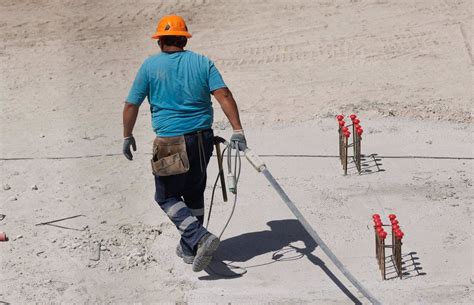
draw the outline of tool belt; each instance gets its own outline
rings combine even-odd
[[[174,137],[156,137],[153,144],[153,156],[151,160],[152,171],[155,176],[167,176],[180,174],[188,172],[190,166],[186,148],[186,144],[184,136],[176,136]]]

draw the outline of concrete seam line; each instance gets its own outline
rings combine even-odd
[[[119,152],[115,154],[100,154],[92,155],[70,156],[43,157],[20,157],[4,158],[0,158],[0,161],[17,161],[40,160],[59,160],[80,159],[122,156]],[[392,159],[423,159],[446,160],[466,160],[470,161],[474,160],[474,157],[465,157],[461,156],[457,157],[443,156],[426,156],[414,155],[396,156],[392,156],[376,155],[375,157],[379,158]],[[291,154],[285,155],[281,154],[263,154],[259,157],[293,158],[340,158],[336,155],[322,155],[300,154]],[[150,154],[136,154],[139,155],[152,155]],[[212,157],[216,157],[213,154]]]

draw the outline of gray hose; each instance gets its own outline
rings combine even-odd
[[[284,202],[309,234],[323,251],[352,284],[357,288],[359,292],[363,294],[372,304],[377,305],[381,304],[367,289],[363,287],[361,283],[350,273],[342,263],[328,247],[319,236],[316,232],[309,224],[275,179],[271,174],[265,166],[261,171],[270,183],[280,196]]]

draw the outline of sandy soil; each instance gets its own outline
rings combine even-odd
[[[141,61],[158,50],[150,36],[161,15],[175,12],[187,18],[193,36],[188,48],[207,55],[215,61],[238,101],[250,146],[259,153],[292,199],[331,248],[359,280],[384,303],[413,304],[472,303],[473,266],[471,210],[473,200],[472,73],[472,1],[375,1],[219,1],[193,0],[165,1],[5,0],[0,2],[0,106],[0,214],[5,214],[0,227],[12,240],[0,243],[0,303],[22,304],[30,302],[119,303],[207,303],[348,304],[366,301],[309,238],[266,181],[244,161],[237,210],[219,249],[219,257],[249,270],[241,278],[225,279],[210,272],[195,273],[174,254],[178,233],[153,200],[153,183],[148,162],[153,138],[147,106],[142,107],[135,133],[139,150],[133,163],[121,156],[121,106]],[[375,261],[371,215],[397,213],[406,234],[404,244],[406,278],[382,281]],[[357,175],[353,169],[344,177],[337,157],[336,113],[359,113],[365,130],[363,154],[377,154],[380,169],[367,157],[364,175]],[[231,203],[223,203],[218,193],[210,229],[218,233],[230,211]],[[215,133],[228,138],[231,132],[222,113],[216,108]],[[57,223],[60,227],[34,224],[75,215],[83,216]],[[215,158],[208,168],[211,180],[216,176]],[[100,260],[96,260],[99,242],[102,250]],[[211,181],[205,197],[210,200]]]

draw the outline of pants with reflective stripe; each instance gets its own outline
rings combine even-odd
[[[199,241],[208,231],[203,227],[204,213],[204,194],[207,176],[206,169],[213,151],[213,134],[212,130],[208,130],[201,133],[203,149],[199,154],[199,146],[198,135],[185,135],[187,153],[190,164],[190,170],[186,173],[177,175],[161,177],[155,175],[155,200],[175,225],[181,235],[181,245],[186,255],[193,255],[196,250],[196,246]]]

